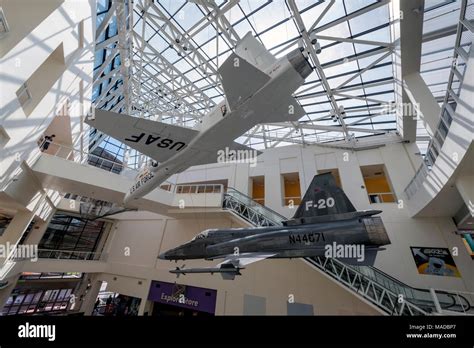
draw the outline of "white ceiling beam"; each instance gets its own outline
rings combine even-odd
[[[95,38],[96,42],[100,36],[105,30],[110,23],[110,21],[115,14],[116,7],[116,3],[117,2],[113,1],[109,9],[105,15],[101,23],[97,29],[96,28]]]

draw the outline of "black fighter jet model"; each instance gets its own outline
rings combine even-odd
[[[337,186],[331,173],[326,173],[314,177],[292,219],[282,222],[283,226],[275,226],[254,228],[208,229],[195,236],[192,240],[159,255],[159,259],[170,260],[203,259],[209,260],[222,259],[225,260],[213,268],[177,268],[169,272],[177,274],[198,273],[220,273],[224,279],[234,279],[247,264],[269,258],[293,258],[322,256],[336,258],[347,263],[359,265],[373,265],[377,252],[383,250],[382,246],[391,244],[381,218],[373,215],[380,214],[380,210],[357,211],[341,188]]]

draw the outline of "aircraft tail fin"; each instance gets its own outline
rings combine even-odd
[[[337,186],[334,178],[331,173],[324,173],[326,174],[315,175],[302,200],[293,218],[311,217],[355,212],[356,210],[342,189]]]
[[[257,68],[263,70],[274,64],[277,60],[264,46],[264,45],[255,38],[252,34],[252,32],[248,32],[242,39],[238,44],[235,51],[238,55]]]
[[[269,66],[275,63],[276,59],[255,37],[249,32],[238,44],[234,53],[230,55],[218,70],[222,78],[222,83],[230,109],[233,110],[241,103],[250,97],[270,80],[270,76],[262,71],[265,66]]]

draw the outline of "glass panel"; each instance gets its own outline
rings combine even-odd
[[[51,298],[52,290],[46,290],[44,293],[44,295],[42,299],[42,303],[43,302],[49,301],[50,296]]]
[[[8,298],[6,303],[5,304],[5,305],[9,305],[13,304],[13,297],[14,299],[13,295],[9,295],[11,296]]]
[[[18,310],[19,310],[19,306],[13,306],[11,307],[10,308],[8,314],[9,315],[13,315],[17,314]]]
[[[69,299],[70,296],[72,292],[72,289],[67,289],[66,291],[65,298],[68,299]]]
[[[447,110],[443,110],[445,111],[442,114],[442,118],[446,124],[447,125],[449,126],[451,124],[452,120],[452,118],[450,114]],[[452,108],[452,105],[450,104],[455,104],[453,103],[449,104],[451,105]],[[455,107],[452,109],[455,110]]]
[[[18,314],[23,314],[27,312],[29,306],[21,306],[18,312]]]
[[[62,289],[59,293],[59,295],[57,299],[57,301],[59,301],[64,300],[67,290],[68,289]]]
[[[35,293],[32,301],[32,304],[38,303],[39,299],[40,300],[42,293],[42,291],[39,291]]]
[[[438,128],[440,132],[444,139],[445,137],[446,139],[446,137],[448,133],[448,129],[446,125],[445,125],[443,121],[441,121],[439,125],[439,128]]]
[[[52,252],[40,251],[40,257],[49,258],[63,258],[67,259],[72,258],[76,259],[85,256],[82,254],[75,254],[67,252],[68,250],[89,251],[93,251],[102,234],[103,228],[105,224],[103,221],[93,221],[83,218],[79,218],[73,215],[68,216],[63,213],[58,213],[53,217],[52,221],[39,244],[39,249],[47,249],[60,250]]]
[[[33,293],[28,293],[30,294],[27,294],[23,302],[23,304],[30,304],[32,302],[34,295]]]
[[[54,301],[55,301],[59,293],[59,290],[53,290],[51,294],[51,298],[50,296],[49,301],[53,302]]]
[[[28,308],[26,313],[29,314],[34,313],[36,310],[36,304],[34,305],[30,305]]]
[[[23,300],[25,297],[25,295],[24,294],[20,294],[15,298],[14,303],[16,305],[21,304]]]

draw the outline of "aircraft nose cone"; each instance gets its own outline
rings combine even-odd
[[[167,260],[167,252],[162,252],[164,253],[160,253],[158,257],[158,258],[163,260]]]
[[[124,198],[123,203],[125,207],[132,199],[130,193],[127,193]]]

